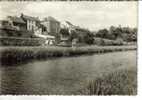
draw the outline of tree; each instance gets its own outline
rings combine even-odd
[[[60,30],[60,34],[65,36],[69,36],[69,30],[67,28],[63,28],[61,29]]]
[[[94,37],[93,33],[90,32],[88,33],[84,36],[84,39],[85,43],[89,44],[93,44],[94,40],[94,38],[92,37]]]
[[[106,29],[102,29],[100,30],[96,33],[96,37],[105,38],[109,37],[108,36],[108,30]]]
[[[119,27],[112,26],[108,29],[110,30],[105,29],[101,29],[96,32],[95,36],[97,37],[104,38],[112,40],[118,40],[116,39],[120,38],[124,41],[130,42],[135,41],[137,41],[137,28],[123,27],[119,26]]]

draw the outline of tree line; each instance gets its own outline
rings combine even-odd
[[[96,32],[94,32],[94,36],[97,37],[104,38],[112,40],[117,40],[115,39],[121,38],[123,41],[128,42],[136,42],[137,40],[137,28],[124,27],[118,26],[119,27],[112,26],[108,29],[104,28],[105,29],[101,29]]]
[[[118,26],[119,27],[112,26],[108,29],[106,28],[98,30],[99,31],[92,32],[87,29],[81,28],[76,29],[71,31],[70,33],[68,28],[63,28],[60,30],[60,34],[61,34],[66,37],[69,37],[69,41],[72,41],[74,39],[78,39],[78,43],[93,44],[94,42],[94,38],[96,37],[106,39],[113,40],[117,40],[118,38],[121,39],[126,42],[136,42],[137,40],[137,28],[124,27]]]

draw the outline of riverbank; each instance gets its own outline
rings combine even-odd
[[[98,53],[96,54],[111,52],[123,51],[132,50],[136,50],[136,46],[94,46],[78,47],[62,47],[48,46],[44,47],[46,46],[32,47],[19,47],[13,46],[15,47],[0,47],[0,55],[1,53],[0,58],[2,66],[4,64],[23,63],[21,62],[23,62],[36,59],[36,60],[43,59],[51,58],[56,57],[63,57],[83,55],[87,54],[91,54]]]

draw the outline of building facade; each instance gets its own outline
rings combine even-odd
[[[26,29],[29,31],[35,32],[33,31],[37,28],[37,24],[39,21],[39,19],[35,17],[28,16],[23,14],[21,14],[21,18],[25,21],[26,25]]]
[[[25,31],[26,29],[26,24],[22,18],[14,16],[8,16],[7,19],[10,25],[17,30]]]
[[[5,26],[9,26],[9,22],[6,20],[0,20],[0,28],[3,28]]]
[[[45,26],[46,28],[46,30],[47,34],[54,35],[54,36],[58,34],[60,30],[60,22],[58,21],[54,18],[50,16],[47,18],[45,18],[42,22],[41,20],[41,24]]]

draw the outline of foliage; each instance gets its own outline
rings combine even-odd
[[[60,30],[60,34],[67,36],[69,36],[69,30],[66,28],[61,28]]]
[[[138,71],[131,69],[133,70],[126,69],[122,69],[120,70],[119,70],[112,72],[111,73],[102,75],[102,76],[95,79],[91,81],[89,81],[87,87],[81,91],[81,94],[88,95],[136,95],[137,91],[137,74],[136,72]]]
[[[136,42],[137,40],[137,28],[122,27],[121,26],[117,27],[112,26],[108,29],[102,29],[98,30],[95,34],[95,38],[96,37],[104,38],[112,40],[117,40],[117,38],[120,38],[124,41],[129,42],[133,42],[131,41]]]
[[[93,44],[93,35],[89,30],[81,28],[77,28],[73,30],[70,31],[70,33],[69,33],[69,29],[64,29],[66,28],[60,30],[60,32],[61,36],[62,35],[70,37],[69,38],[70,43],[71,42],[75,39],[78,39],[78,42],[81,43],[89,44]]]
[[[94,41],[93,34],[90,32],[84,36],[84,39],[85,43],[89,44],[93,44]]]
[[[96,37],[105,38],[108,36],[108,30],[106,29],[101,29],[101,31],[100,29],[96,35]]]
[[[110,42],[109,40],[114,40],[116,40],[110,43],[109,43],[109,45],[113,45],[117,44],[115,45],[124,44],[121,42],[136,42],[137,40],[137,28],[122,27],[120,26],[118,27],[112,26],[108,29],[101,29],[96,32],[95,33],[90,31],[87,29],[81,28],[77,28],[69,32],[69,30],[67,29],[61,29],[61,34],[62,34],[69,37],[69,39],[70,43],[73,39],[78,39],[79,44],[80,43],[89,44],[93,44],[94,42],[94,37],[97,37],[102,38],[102,39],[99,44],[104,45],[108,44],[107,42]],[[109,41],[107,41],[103,39],[109,39],[107,40]]]

